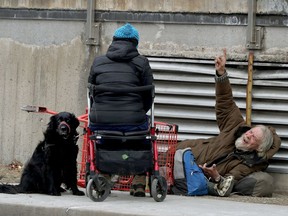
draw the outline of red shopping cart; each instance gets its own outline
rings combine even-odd
[[[156,147],[156,152],[158,154],[153,156],[156,163],[156,171],[159,172],[160,176],[164,178],[164,192],[159,192],[159,178],[155,184],[149,184],[147,189],[156,201],[162,201],[166,198],[166,193],[169,192],[173,183],[173,160],[177,142],[178,126],[174,124],[170,124],[158,121],[154,122],[153,132],[154,136],[153,141]],[[91,178],[90,173],[92,165],[93,171],[97,171],[97,167],[95,163],[94,141],[90,137],[93,135],[88,126],[88,110],[86,109],[86,113],[77,117],[80,122],[80,126],[83,130],[79,140],[83,144],[80,148],[78,164],[79,175],[78,180],[78,186],[85,188]],[[112,190],[129,191],[133,179],[133,175],[123,175],[119,176],[114,176]],[[21,108],[23,110],[29,112],[37,112],[50,114],[52,115],[57,114],[57,112],[50,110],[45,107],[28,105]],[[105,188],[102,193],[106,195],[101,194],[96,196],[90,194],[90,198],[95,201],[103,201],[108,195],[111,188]],[[151,194],[151,188],[148,187],[154,187],[154,190],[157,190],[157,193]]]

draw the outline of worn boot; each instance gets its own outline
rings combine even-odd
[[[138,175],[134,176],[130,190],[130,195],[137,197],[145,197],[146,180],[146,175]]]
[[[208,194],[216,196],[226,197],[229,196],[233,188],[234,184],[234,177],[232,176],[223,177],[221,176],[220,182],[216,183],[208,182]]]

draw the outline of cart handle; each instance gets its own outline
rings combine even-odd
[[[36,112],[45,113],[54,114],[52,115],[57,114],[57,112],[50,110],[49,110],[45,107],[40,106],[26,105],[24,106],[23,107],[22,105],[21,110],[29,112]]]

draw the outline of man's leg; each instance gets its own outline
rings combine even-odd
[[[260,197],[271,197],[273,193],[274,188],[273,187],[273,177],[267,173],[265,172],[255,172],[245,177],[240,180],[235,184],[232,192],[235,192],[242,195]]]

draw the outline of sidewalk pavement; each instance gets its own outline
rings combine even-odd
[[[80,216],[117,216],[187,216],[195,215],[212,216],[236,216],[240,215],[259,216],[270,216],[272,215],[283,216],[288,214],[288,206],[248,203],[224,200],[219,197],[219,199],[211,199],[203,197],[187,197],[183,196],[167,195],[166,199],[162,202],[156,202],[148,193],[146,197],[131,197],[128,192],[113,191],[103,202],[94,202],[86,196],[74,196],[68,192],[62,194],[62,196],[53,196],[37,194],[20,194],[14,195],[4,194],[0,194],[0,215],[7,216]]]

